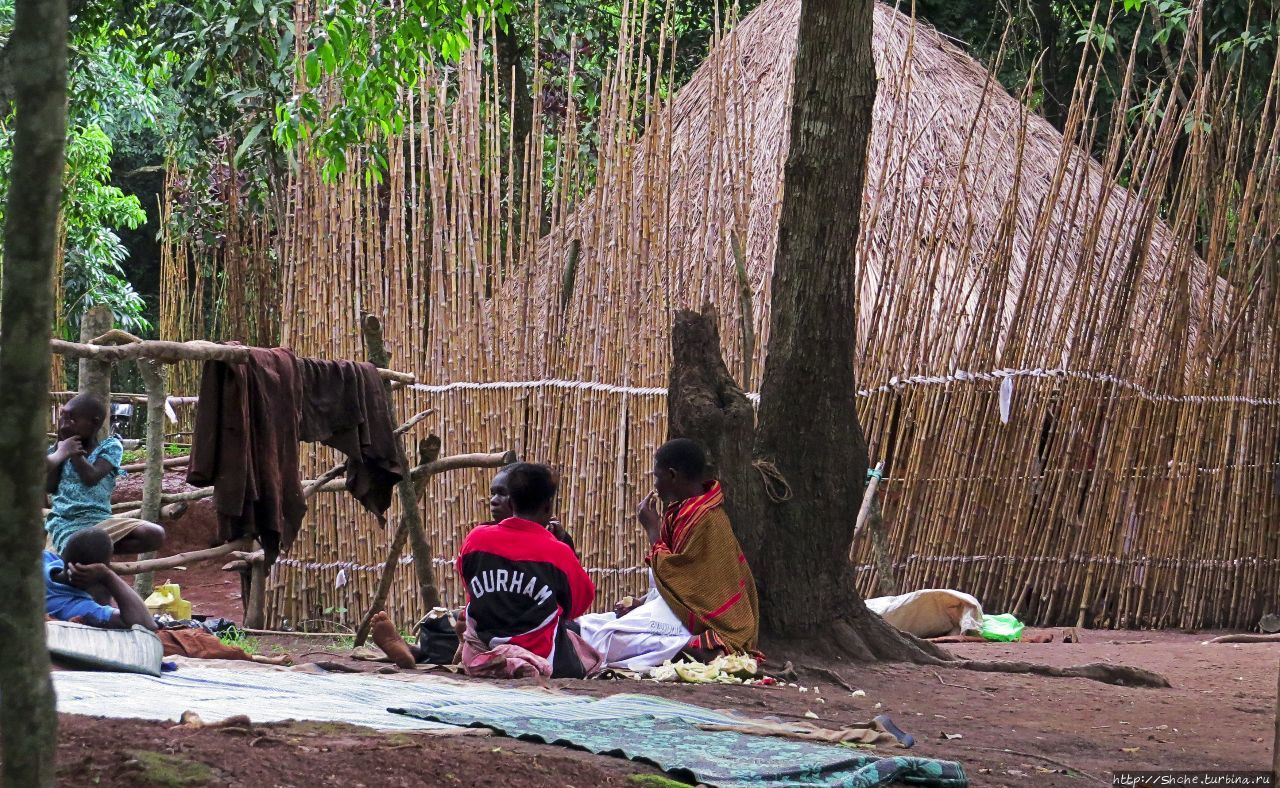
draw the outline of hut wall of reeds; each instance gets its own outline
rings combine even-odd
[[[1272,240],[1251,259],[1274,261],[1278,151],[1243,149],[1229,131],[1191,135],[1178,183],[1169,182],[1173,139],[1194,113],[1231,113],[1231,95],[1207,67],[1183,104],[1113,142],[1101,163],[1083,152],[1096,131],[1087,78],[1078,87],[1065,137],[1002,89],[981,66],[927,26],[881,4],[876,10],[874,44],[880,81],[865,195],[857,260],[860,350],[856,381],[814,380],[813,385],[856,385],[871,457],[888,465],[880,495],[898,588],[951,587],[975,594],[991,612],[1012,611],[1032,623],[1107,626],[1250,626],[1274,604],[1280,551],[1273,526],[1280,506],[1271,484],[1280,448],[1276,268],[1240,283],[1221,280],[1206,262],[1254,237]],[[646,491],[651,452],[664,438],[670,326],[675,309],[717,305],[728,366],[754,391],[763,368],[798,0],[768,0],[723,38],[702,68],[671,102],[661,100],[647,75],[662,72],[631,50],[626,29],[599,122],[598,161],[588,190],[571,111],[554,149],[532,147],[526,173],[510,172],[514,144],[492,111],[502,80],[472,51],[455,71],[429,71],[405,104],[414,130],[391,146],[387,180],[376,184],[356,167],[334,185],[304,165],[290,183],[280,237],[282,342],[307,355],[359,358],[360,314],[382,315],[395,368],[415,371],[423,384],[398,394],[401,413],[437,410],[413,435],[440,434],[446,453],[510,448],[562,471],[561,515],[599,589],[598,609],[648,583],[633,507]],[[317,500],[294,551],[272,570],[268,616],[276,626],[350,621],[371,596],[391,536],[347,500]],[[486,516],[487,477],[477,472],[434,479],[423,511],[446,603],[463,601],[451,565],[466,530]],[[410,572],[401,571],[387,608],[403,627],[421,615]],[[1231,190],[1220,165],[1253,156],[1260,164],[1243,195]],[[859,544],[859,592],[878,588],[866,544]],[[551,232],[537,239],[539,206],[549,206]],[[307,471],[322,471],[334,458],[318,449]],[[544,192],[543,166],[556,177]]]

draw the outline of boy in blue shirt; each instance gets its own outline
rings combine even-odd
[[[81,623],[98,627],[127,628],[136,624],[155,631],[154,620],[143,601],[133,588],[108,567],[113,547],[110,536],[104,530],[89,528],[76,533],[68,539],[62,558],[48,550],[43,553],[46,590],[46,612],[49,617],[62,621],[77,620]],[[111,601],[115,606],[109,605],[103,601]]]
[[[58,442],[48,453],[46,490],[52,497],[52,507],[45,524],[51,549],[61,554],[72,535],[84,529],[97,528],[107,533],[114,544],[116,553],[135,554],[157,550],[164,542],[165,532],[159,525],[134,518],[112,517],[111,500],[117,477],[124,474],[120,467],[123,456],[123,443],[112,435],[99,443],[96,436],[106,417],[106,405],[91,395],[82,393],[71,399],[60,411],[58,422]]]

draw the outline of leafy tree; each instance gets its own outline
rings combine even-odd
[[[117,323],[127,330],[138,333],[149,331],[152,325],[142,316],[146,305],[127,279],[121,265],[128,253],[113,228],[137,228],[145,222],[146,216],[137,197],[125,194],[117,187],[110,185],[112,142],[99,126],[75,128],[68,140],[61,215],[65,234],[65,248],[62,277],[65,320],[64,337],[70,339],[79,337],[79,317],[92,306],[103,305],[111,309]]]
[[[152,328],[144,315],[146,304],[130,284],[121,266],[127,252],[115,230],[139,227],[146,217],[138,199],[111,185],[112,135],[123,137],[165,124],[164,106],[156,88],[163,73],[142,63],[135,45],[137,30],[115,27],[92,14],[77,23],[69,54],[68,97],[69,124],[61,205],[63,302],[57,306],[59,331],[68,338],[78,337],[79,316],[92,305],[106,305],[126,329],[144,333]],[[11,121],[0,121],[0,201],[7,195],[12,143]],[[7,43],[14,24],[14,1],[0,0],[0,47]]]

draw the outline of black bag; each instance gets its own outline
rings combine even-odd
[[[418,647],[415,654],[418,663],[445,665],[453,664],[459,648],[460,642],[455,626],[458,619],[454,612],[443,608],[434,608],[417,624]]]

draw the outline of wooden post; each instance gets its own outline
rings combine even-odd
[[[880,462],[870,473],[863,499],[856,521],[854,534],[850,549],[850,560],[854,560],[854,553],[859,535],[866,529],[870,531],[873,557],[877,572],[877,586],[881,595],[894,595],[898,593],[891,559],[889,555],[887,535],[884,530],[880,507],[876,497],[884,468],[884,463]]]
[[[419,500],[427,489],[427,482],[436,474],[464,468],[498,468],[518,461],[514,450],[503,453],[461,455],[439,459],[441,445],[438,436],[432,435],[420,443],[419,466],[414,469],[415,489]],[[377,590],[364,614],[356,634],[355,646],[363,645],[368,636],[372,617],[384,609],[405,543],[410,537],[409,527],[402,516],[388,554]]]
[[[108,435],[111,421],[110,400],[110,388],[112,368],[110,363],[82,357],[78,364],[78,392],[92,394],[107,406],[107,415],[97,437],[100,442]],[[92,306],[81,317],[80,331],[81,341],[86,343],[112,329],[113,325],[113,315],[110,309],[104,306]]]
[[[144,383],[147,394],[146,461],[140,519],[159,524],[161,520],[164,466],[164,440],[166,388],[166,373],[160,365],[148,360],[138,360],[136,365]],[[134,582],[135,591],[145,599],[154,589],[153,573],[148,571],[137,575]],[[139,556],[140,561],[155,558],[155,552]]]
[[[402,516],[393,539],[376,592],[363,616],[355,636],[354,647],[363,646],[368,637],[373,616],[383,610],[393,582],[401,555],[408,537],[408,527],[406,519]],[[428,464],[437,460],[441,450],[441,439],[433,434],[427,439],[421,442],[418,460],[420,464]],[[431,476],[430,474],[423,477],[415,486],[415,500],[419,500]]]
[[[869,475],[860,509],[857,516],[853,539],[854,544],[867,524],[883,470],[884,465],[881,461]],[[850,558],[853,558],[853,548],[851,545]]]
[[[178,567],[187,564],[211,560],[249,550],[251,546],[250,540],[241,540],[201,550],[191,551],[161,558],[154,558],[141,561],[118,563],[111,563],[111,570],[120,575],[136,574]]]
[[[248,594],[245,599],[244,627],[262,629],[265,625],[266,585],[266,568],[264,556],[259,552],[252,554],[245,559],[250,563],[249,574],[249,584]]]
[[[418,504],[418,496],[410,472],[411,467],[400,437],[395,442],[398,461],[404,469],[405,477],[396,485],[401,507],[401,523],[408,533],[408,540],[412,548],[420,595],[425,609],[429,610],[439,604],[439,593],[435,582],[431,551],[425,536]],[[366,314],[361,322],[368,360],[376,366],[384,368],[390,359],[385,347],[380,320],[374,315]],[[384,382],[386,394],[390,401],[391,389],[390,382]]]
[[[871,540],[873,556],[877,571],[877,585],[881,596],[891,596],[900,593],[889,550],[889,540],[883,524],[882,512],[879,500],[875,498],[872,502],[872,508],[867,521],[867,527]]]
[[[372,618],[385,607],[385,604],[395,577],[399,561],[408,537],[408,529],[404,517],[401,517],[386,559],[381,577],[373,599],[363,615],[355,636],[354,647],[362,646],[367,639],[371,628]]]

